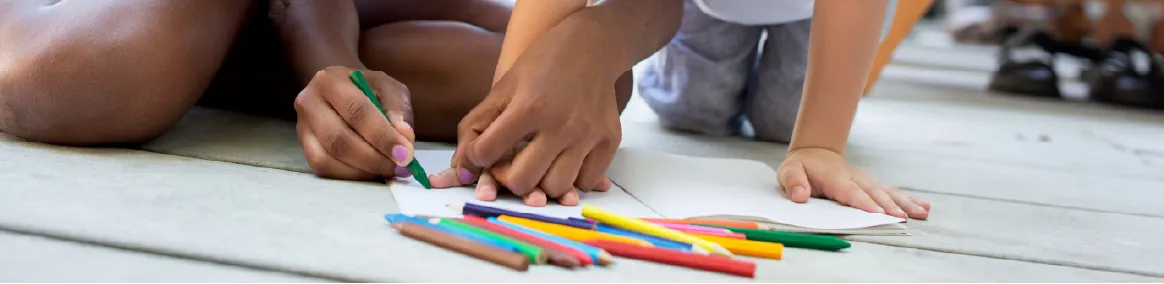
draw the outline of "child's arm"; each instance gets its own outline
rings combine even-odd
[[[572,14],[585,8],[590,0],[556,0],[552,1],[532,0],[516,1],[509,21],[494,76],[493,83],[497,82],[513,64],[522,53],[542,34]]]
[[[843,155],[847,139],[862,91],[876,52],[884,14],[887,4],[886,0],[853,1],[849,0],[821,0],[816,2],[811,31],[808,56],[808,64],[803,97],[790,148],[794,150],[800,148],[824,148]]]
[[[780,181],[792,201],[805,202],[811,196],[822,196],[870,212],[881,212],[900,217],[927,218],[929,203],[912,198],[897,189],[879,184],[871,177],[847,164],[843,157],[849,133],[876,50],[887,4],[886,0],[821,0],[816,2],[810,38],[808,65],[802,101],[788,156],[779,169]]]

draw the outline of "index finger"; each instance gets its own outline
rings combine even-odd
[[[356,133],[381,154],[392,159],[400,167],[406,166],[412,159],[412,143],[396,128],[392,126],[374,94],[364,86],[359,86],[358,79],[359,71],[353,71],[352,76],[353,84],[336,84],[323,94],[326,100],[339,115]]]

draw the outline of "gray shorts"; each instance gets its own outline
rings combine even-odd
[[[756,139],[768,141],[788,142],[791,138],[800,102],[807,64],[807,52],[811,19],[775,25],[749,26],[723,21],[707,15],[695,4],[689,0],[685,4],[683,23],[677,35],[662,50],[643,62],[636,81],[641,96],[658,115],[665,126],[676,129],[717,136],[740,134],[746,121],[750,125]]]

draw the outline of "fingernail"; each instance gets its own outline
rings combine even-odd
[[[913,213],[919,213],[926,212],[926,209],[923,207],[919,205],[915,205],[914,208],[915,212]]]
[[[409,177],[411,174],[406,168],[402,167],[396,167],[395,172],[396,176],[399,177]]]
[[[399,163],[405,163],[409,162],[408,160],[409,156],[409,152],[407,148],[398,144],[397,146],[393,147],[393,158]]]
[[[407,122],[404,122],[402,123],[406,128],[411,129],[412,129],[412,128],[411,124]]]
[[[802,186],[797,186],[793,188],[792,192],[795,193],[803,192],[806,189]]]
[[[472,182],[473,177],[472,173],[465,169],[459,169],[458,172],[458,178],[461,183],[466,184]]]
[[[879,213],[880,213],[884,214],[885,212],[886,211],[882,208],[878,207],[877,209],[876,207],[876,212]]]

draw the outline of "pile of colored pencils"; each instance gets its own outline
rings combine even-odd
[[[781,259],[784,246],[828,250],[838,250],[850,247],[849,243],[836,237],[771,231],[763,225],[750,222],[711,220],[642,219],[626,217],[588,205],[582,205],[582,217],[560,218],[512,211],[469,203],[449,205],[462,213],[464,218],[421,218],[399,214],[387,214],[386,219],[403,235],[524,272],[531,265],[548,264],[570,268],[594,265],[605,266],[613,263],[615,256],[656,262],[753,278],[757,267],[754,262],[731,258],[735,254],[768,259]]]

